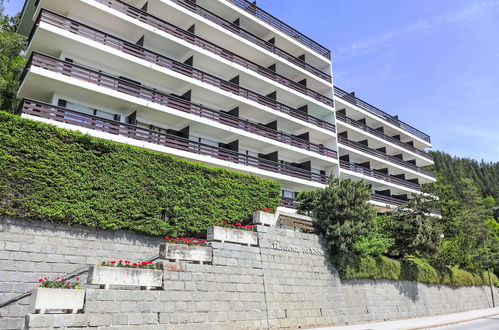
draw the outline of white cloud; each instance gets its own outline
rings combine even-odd
[[[456,11],[443,15],[437,15],[420,19],[414,22],[406,24],[396,31],[389,31],[383,34],[365,39],[354,43],[346,47],[340,48],[335,54],[340,58],[345,59],[374,52],[400,39],[405,38],[409,35],[428,31],[450,24],[458,22],[475,20],[493,12],[499,8],[499,0],[482,0],[480,1],[475,1],[471,4]]]

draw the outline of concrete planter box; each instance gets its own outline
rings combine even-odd
[[[210,241],[228,242],[233,243],[251,246],[251,245],[256,246],[258,245],[258,237],[256,232],[236,229],[214,226],[208,228],[207,233],[207,240]]]
[[[157,270],[133,268],[98,266],[90,266],[88,276],[88,284],[100,285],[101,288],[108,289],[110,285],[127,286],[138,286],[142,289],[148,290],[153,287],[162,287],[163,277],[163,270]]]
[[[273,227],[275,227],[276,222],[276,218],[274,214],[262,211],[255,211],[253,214],[253,223],[259,225],[263,225]]]
[[[42,314],[49,310],[56,310],[61,313],[76,313],[84,307],[85,294],[86,290],[82,289],[66,289],[38,288],[31,291],[31,302],[34,312]]]
[[[190,261],[197,262],[201,264],[206,263],[212,263],[212,248],[205,246],[192,246],[181,244],[172,244],[166,243],[160,245],[159,258],[161,259],[173,261]]]

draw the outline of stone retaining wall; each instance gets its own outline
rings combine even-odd
[[[361,280],[342,282],[329,262],[319,237],[288,230],[257,226],[259,247],[246,246],[228,243],[213,243],[213,265],[203,265],[188,263],[166,263],[164,290],[149,291],[88,288],[84,314],[70,315],[28,315],[28,324],[31,329],[58,327],[169,329],[209,329],[310,327],[315,326],[432,315],[491,307],[489,287],[452,287],[386,280]],[[158,247],[163,239],[120,231],[99,231],[87,228],[58,226],[48,223],[0,218],[0,303],[11,297],[37,286],[37,279],[44,275],[56,275],[108,259],[146,259],[158,254]],[[25,315],[30,314],[28,298],[0,309],[0,329],[19,329],[23,327]]]

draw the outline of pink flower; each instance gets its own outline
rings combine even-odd
[[[57,275],[56,280],[59,280],[61,278],[58,276]]]
[[[61,281],[65,281],[65,278],[62,278]]]

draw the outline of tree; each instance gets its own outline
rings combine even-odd
[[[400,206],[393,211],[391,215],[392,224],[390,229],[392,238],[394,239],[394,243],[390,250],[390,254],[397,257],[414,256],[429,256],[435,253],[438,247],[438,242],[442,232],[441,226],[439,225],[436,217],[432,215],[434,203],[433,198],[420,194],[415,196],[406,204]]]
[[[5,16],[0,17],[0,109],[14,113],[17,107],[17,92],[19,85],[19,79],[23,70],[26,60],[23,51],[26,46],[26,38],[16,33],[17,26],[19,22],[20,16],[19,14],[13,17]]]
[[[339,179],[335,178],[330,181],[329,186],[324,189],[320,189],[314,192],[303,193],[298,196],[298,200],[305,204],[301,209],[311,213],[316,220],[316,225],[319,232],[327,239],[332,250],[333,254],[349,254],[357,252],[358,249],[368,249],[379,246],[381,237],[377,237],[373,236],[375,229],[373,219],[375,215],[375,210],[368,202],[371,197],[371,193],[368,187],[364,185],[363,181],[354,181],[350,179]]]

